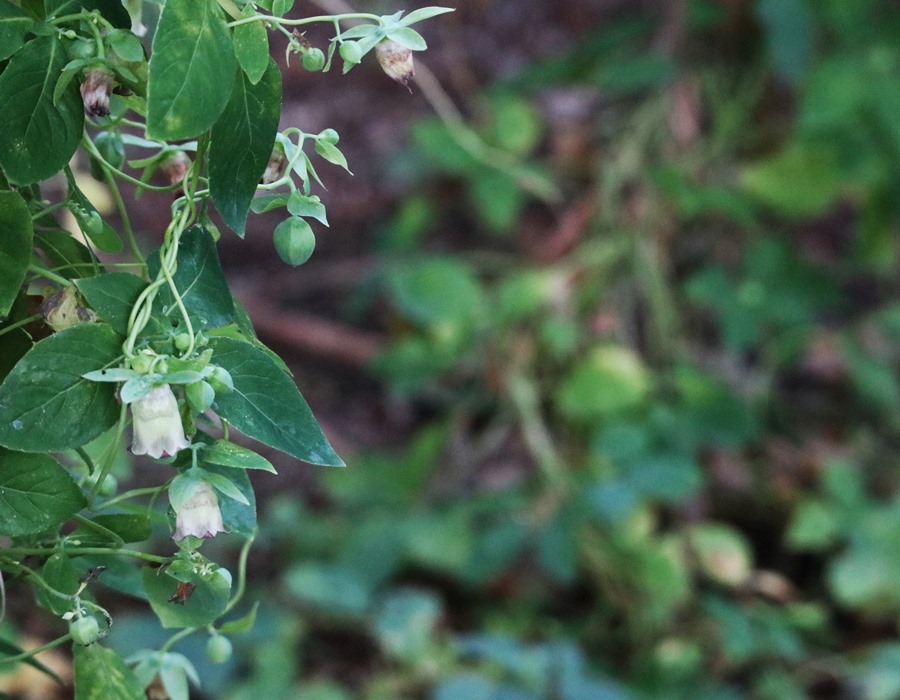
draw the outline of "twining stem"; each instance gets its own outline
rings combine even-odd
[[[63,286],[67,286],[71,284],[71,281],[39,265],[33,263],[28,266],[28,270],[36,274],[37,275],[58,283]]]
[[[42,314],[38,313],[16,322],[3,327],[0,331],[0,337],[6,333],[29,324],[42,318]]]
[[[125,542],[117,533],[87,518],[76,513],[73,517],[74,520],[85,527],[94,531],[112,540],[116,548],[124,546]]]
[[[115,450],[121,444],[127,419],[127,404],[122,403],[120,409],[120,414],[117,426],[115,438],[108,447],[105,455],[102,467],[91,490],[91,503],[95,502],[103,483],[111,471],[115,458]]]
[[[165,486],[154,486],[135,489],[124,492],[99,504],[99,508],[105,509],[117,503],[129,500],[136,497],[147,495],[153,495],[161,491]]]
[[[315,16],[297,19],[289,19],[276,17],[269,15],[258,14],[253,16],[236,20],[228,23],[228,27],[233,27],[260,21],[277,25],[290,26],[298,26],[315,23],[333,23],[345,20],[352,20],[356,19],[372,21],[380,25],[383,19],[378,15],[367,13],[347,13],[339,15],[331,15]]]
[[[0,658],[0,666],[29,659],[45,651],[52,649],[65,643],[71,639],[71,633],[66,634],[50,642],[31,650],[17,655]]]
[[[133,228],[127,208],[118,186],[113,175],[110,171],[104,169],[104,173],[105,179],[112,195],[118,211],[124,232],[132,254],[146,272],[146,261],[137,243]]]
[[[100,163],[104,170],[137,187],[145,190],[159,192],[171,192],[179,187],[179,183],[165,186],[157,186],[149,184],[131,176],[110,164],[101,154],[91,139],[86,137],[82,139],[82,146]]]
[[[170,564],[170,558],[133,550],[104,547],[76,547],[54,548],[28,547],[14,547],[2,549],[3,557],[18,557],[51,555],[57,553],[71,556],[92,555],[112,555],[130,557],[154,563],[163,564]]]

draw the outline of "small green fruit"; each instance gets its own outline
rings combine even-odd
[[[215,664],[220,664],[226,662],[232,655],[233,648],[229,639],[219,634],[212,635],[207,643],[206,650],[207,655],[211,662]]]
[[[318,72],[322,70],[325,64],[325,55],[319,48],[310,48],[303,56],[301,60],[303,67],[310,72]]]
[[[175,337],[174,342],[175,346],[179,351],[183,351],[187,350],[190,346],[192,338],[190,334],[186,333],[180,333]]]
[[[274,232],[274,243],[278,254],[283,261],[293,266],[301,265],[309,259],[313,252],[315,245],[315,235],[307,222],[299,217],[291,217],[277,226]]]
[[[100,632],[97,620],[91,616],[85,616],[72,621],[69,626],[69,631],[74,642],[86,646],[92,644],[98,640]]]
[[[233,380],[229,372],[222,367],[214,366],[212,372],[207,378],[207,380],[217,394],[226,393],[231,393],[234,389],[234,385]]]
[[[216,392],[208,382],[204,381],[199,381],[186,386],[185,391],[186,398],[192,409],[197,413],[201,413],[209,408],[215,399]]]

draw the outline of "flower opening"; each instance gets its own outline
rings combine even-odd
[[[204,481],[200,481],[196,487],[193,493],[181,506],[176,512],[176,526],[173,540],[178,541],[188,536],[193,536],[203,538],[213,538],[217,533],[225,531],[217,497],[212,487]]]
[[[154,458],[173,455],[190,444],[185,436],[175,397],[168,384],[153,389],[145,396],[132,404],[133,432],[132,453],[136,455],[148,455]]]

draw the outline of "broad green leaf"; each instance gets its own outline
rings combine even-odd
[[[435,6],[422,8],[415,10],[404,17],[399,21],[399,25],[408,26],[414,23],[428,19],[438,15],[453,12],[454,8],[441,7]]]
[[[251,84],[257,84],[266,72],[270,62],[268,42],[268,33],[262,21],[256,21],[236,26],[233,31],[234,50],[238,62]],[[258,15],[251,4],[247,4],[241,14],[242,19]]]
[[[121,337],[107,324],[88,324],[74,327],[55,334],[37,343],[15,366],[0,387],[0,445],[13,449],[36,452],[57,451],[82,446],[114,425],[118,419],[119,409],[113,384],[90,382],[82,378],[82,374],[117,364],[121,355]]]
[[[106,514],[94,516],[91,520],[98,525],[110,531],[127,543],[144,541],[151,537],[151,527],[149,516],[145,514]],[[74,536],[85,546],[100,546],[115,542],[115,538],[97,528],[82,525],[75,531]]]
[[[115,230],[106,222],[102,218],[99,212],[78,187],[71,169],[66,167],[66,178],[68,186],[68,209],[72,212],[82,231],[94,244],[99,250],[109,253],[116,253],[121,251],[123,247],[122,242]]]
[[[173,279],[196,330],[203,328],[216,328],[230,324],[234,313],[233,300],[218,258],[215,242],[210,234],[201,226],[193,226],[182,235],[177,258],[178,265]],[[176,323],[181,319],[180,311],[169,288],[167,284],[160,289],[154,305],[161,317],[162,309],[168,309],[168,317]],[[147,260],[150,277],[154,279],[159,270],[159,255],[157,251]]]
[[[87,504],[80,489],[65,469],[48,455],[16,452],[0,449],[0,534],[14,537],[37,534],[62,523]]]
[[[199,135],[213,126],[229,101],[235,72],[235,59],[230,35],[216,0],[168,0],[164,6],[153,42],[149,69],[147,130],[148,138],[163,140],[185,139]]]
[[[83,107],[78,86],[74,83],[70,84],[57,102],[53,104],[53,91],[57,80],[67,60],[61,42],[54,36],[43,36],[32,40],[12,56],[0,77],[0,122],[3,126],[0,136],[0,165],[9,181],[18,184],[29,184],[46,178],[61,170],[75,152],[82,134],[84,117]]]
[[[108,43],[119,56],[127,61],[133,62],[142,61],[145,57],[143,47],[139,40],[132,32],[125,30],[114,30],[108,34],[107,39]]]
[[[636,406],[644,399],[649,389],[649,377],[646,369],[638,356],[628,348],[615,345],[604,345],[597,348],[573,368],[560,384],[556,397],[560,410],[567,416],[577,420],[592,420]]]
[[[403,314],[414,322],[427,326],[473,320],[484,310],[486,302],[480,282],[468,265],[450,258],[435,258],[394,266],[388,271],[387,276],[392,301]]]
[[[79,572],[74,566],[70,557],[66,554],[56,553],[47,558],[41,570],[41,575],[43,579],[53,590],[70,596],[76,593],[80,584],[81,576]],[[73,606],[72,600],[59,597],[42,588],[38,588],[35,592],[35,597],[38,604],[58,615],[62,615],[72,610]]]
[[[125,664],[122,658],[113,651],[98,644],[83,646],[75,644],[74,651],[75,700],[147,700],[144,690],[132,671]]]
[[[76,278],[89,275],[94,272],[92,263],[94,259],[90,251],[84,244],[77,240],[67,231],[61,230],[39,230],[34,231],[34,245],[43,251],[57,273],[66,278]]]
[[[214,202],[225,223],[240,236],[244,235],[247,214],[256,189],[272,154],[280,115],[281,99],[281,74],[275,62],[268,58],[268,69],[255,86],[243,72],[239,73],[235,81],[231,99],[213,128],[209,159],[210,190]]]
[[[246,435],[304,461],[327,466],[344,466],[322,433],[307,404],[294,384],[277,363],[262,350],[253,345],[229,338],[212,338],[210,345],[214,352],[214,362],[230,373],[234,382],[234,392],[218,395],[214,407],[218,414]]]
[[[147,282],[133,274],[122,272],[112,272],[77,280],[76,285],[87,302],[97,313],[99,317],[110,324],[114,330],[123,335],[127,334],[127,325],[132,308],[138,297],[147,285]]]
[[[31,258],[31,251],[33,240],[33,231],[30,212],[24,199],[16,192],[0,192],[0,320],[4,319],[9,313],[23,283]]]
[[[151,606],[165,628],[179,628],[205,625],[211,623],[223,613],[230,597],[231,577],[224,569],[220,569],[210,576],[208,580],[198,579],[192,583],[195,587],[183,602],[172,600],[179,582],[163,570],[146,566],[142,571],[142,578]]]
[[[0,60],[4,60],[12,55],[25,44],[25,37],[34,24],[33,20],[25,15],[20,9],[7,0],[0,0]]]
[[[201,458],[213,464],[243,469],[257,469],[277,473],[270,461],[253,451],[226,440],[218,440],[209,447],[203,450]]]
[[[288,211],[295,216],[315,218],[327,227],[328,225],[326,211],[318,196],[308,196],[299,191],[294,191],[290,196],[287,202]]]

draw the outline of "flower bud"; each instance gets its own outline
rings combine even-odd
[[[96,117],[104,117],[109,115],[109,94],[112,89],[114,81],[114,74],[104,69],[98,68],[93,68],[85,71],[85,76],[80,88],[86,115]]]
[[[206,481],[199,481],[191,495],[180,506],[176,511],[176,527],[173,539],[178,541],[188,536],[193,536],[201,538],[213,538],[217,533],[225,531],[217,497],[212,487]]]
[[[362,50],[357,42],[353,41],[346,41],[340,45],[339,53],[344,62],[349,65],[355,65],[360,63],[362,59]]]
[[[194,412],[198,414],[203,412],[210,408],[215,399],[216,393],[212,386],[207,381],[201,381],[188,384],[185,388],[185,396],[190,406]]]
[[[276,143],[265,170],[261,179],[261,184],[270,184],[279,180],[282,178],[286,170],[288,162],[283,146],[278,143]]]
[[[191,160],[184,151],[179,150],[167,157],[160,165],[161,170],[165,173],[171,185],[179,184],[186,175],[191,164]]]
[[[173,455],[191,444],[185,437],[176,399],[168,383],[151,390],[147,395],[132,404],[133,426],[134,437],[131,450],[134,455],[148,455],[157,459],[163,456]]]
[[[91,616],[84,616],[72,621],[69,626],[69,633],[71,634],[72,640],[78,644],[86,646],[92,644],[98,640],[99,636],[99,624],[95,618]]]
[[[317,72],[322,70],[325,64],[325,56],[321,49],[315,48],[310,48],[303,56],[301,60],[303,67],[310,72]]]
[[[377,60],[386,74],[391,78],[402,85],[408,87],[409,80],[415,76],[412,50],[392,40],[383,40],[376,45],[375,50]]]
[[[227,661],[232,656],[232,644],[229,639],[219,634],[215,634],[207,640],[206,651],[207,655],[211,662],[215,664],[221,664]]]

